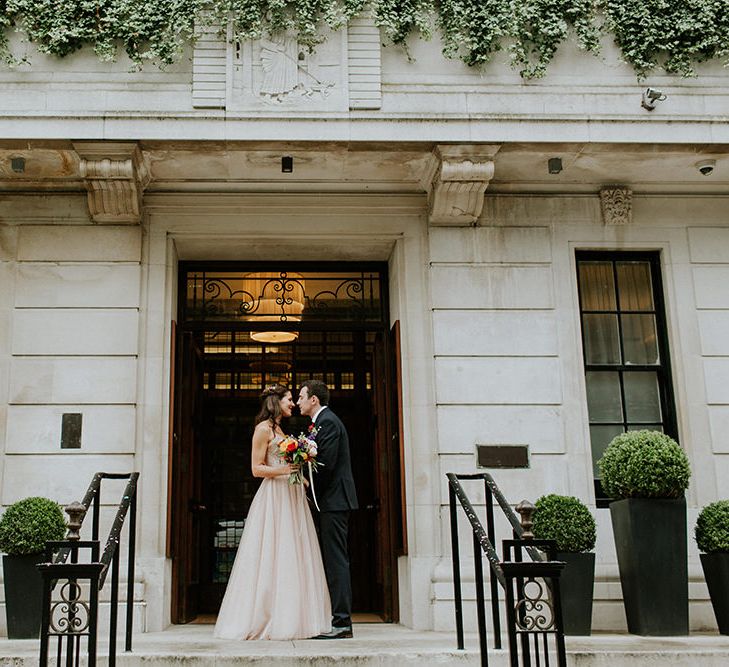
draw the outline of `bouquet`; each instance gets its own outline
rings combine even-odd
[[[288,464],[301,466],[305,464],[309,466],[310,473],[322,464],[316,461],[317,451],[317,447],[315,439],[317,430],[312,424],[307,433],[301,433],[296,437],[292,436],[288,436],[279,443],[279,456],[284,462]],[[290,474],[289,479],[289,484],[299,484],[303,483],[303,474],[300,466],[299,470]]]

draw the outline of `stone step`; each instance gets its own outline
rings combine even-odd
[[[281,642],[240,642],[220,641],[212,638],[212,627],[204,625],[174,626],[164,632],[135,635],[133,654],[118,652],[117,663],[118,667],[220,667],[254,665],[260,667],[273,664],[280,667],[337,665],[343,667],[399,667],[403,665],[457,665],[478,667],[480,663],[477,635],[466,635],[466,651],[455,650],[455,637],[453,633],[415,631],[398,625],[372,624],[355,625],[355,639],[326,641],[304,640]],[[568,637],[566,641],[569,667],[655,667],[667,665],[682,667],[726,667],[729,663],[729,637],[706,634],[687,637],[647,638],[628,635],[597,635],[582,638]],[[16,641],[0,640],[0,667],[36,667],[38,663],[38,642],[34,640]],[[489,649],[489,667],[509,667],[508,651]],[[108,666],[106,646],[101,642],[97,666]]]

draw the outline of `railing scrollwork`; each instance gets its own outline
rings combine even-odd
[[[550,655],[556,655],[557,667],[566,667],[566,658],[559,582],[564,563],[555,561],[556,544],[552,541],[534,539],[531,529],[534,505],[524,501],[515,508],[521,515],[520,521],[489,473],[461,475],[448,473],[454,591],[457,643],[459,650],[464,648],[460,553],[458,534],[457,503],[461,506],[470,526],[473,541],[476,593],[476,605],[482,666],[488,666],[488,651],[482,554],[486,555],[489,568],[494,647],[501,648],[501,619],[499,607],[499,585],[504,592],[507,631],[511,667],[550,664]],[[478,480],[484,483],[487,528],[485,529],[461,484],[461,480]],[[498,554],[495,543],[494,499],[503,512],[512,529],[513,539],[502,541],[502,559]]]
[[[74,580],[68,579],[59,588],[60,599],[51,603],[49,624],[51,633],[56,635],[65,634],[83,634],[87,632],[90,624],[91,613],[89,600],[82,600],[82,587]]]
[[[527,577],[522,583],[522,596],[515,604],[515,614],[517,629],[528,632],[537,631],[546,631],[555,629],[555,619],[554,610],[545,580],[532,577]]]
[[[65,540],[46,542],[45,561],[38,565],[43,581],[43,599],[41,625],[39,666],[48,666],[51,638],[55,640],[56,665],[78,666],[83,651],[82,640],[86,640],[86,664],[95,666],[97,654],[99,594],[104,585],[107,573],[112,572],[110,591],[109,655],[107,664],[112,667],[116,664],[117,618],[121,532],[125,523],[129,525],[128,534],[129,551],[127,561],[126,624],[125,650],[132,651],[132,618],[134,594],[136,518],[136,492],[139,473],[95,473],[82,502],[69,505],[66,510],[69,515],[69,529]],[[104,479],[128,480],[114,520],[105,544],[104,553],[100,554],[99,528],[101,484]],[[91,508],[92,540],[80,540],[80,528]]]

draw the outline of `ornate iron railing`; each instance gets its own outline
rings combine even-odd
[[[136,535],[136,496],[139,473],[99,473],[95,474],[81,503],[74,503],[65,508],[70,517],[69,530],[65,540],[46,542],[45,562],[38,565],[43,581],[43,602],[40,641],[40,667],[48,666],[51,637],[56,639],[55,655],[57,667],[64,663],[67,667],[79,666],[82,652],[82,639],[86,640],[87,665],[95,665],[97,654],[99,595],[111,570],[110,597],[109,652],[108,665],[112,667],[116,665],[121,533],[126,521],[128,525],[128,544],[125,651],[132,651],[132,638]],[[101,555],[99,536],[102,481],[106,479],[128,480]],[[92,535],[90,540],[80,540],[80,529],[90,507],[92,512]]]
[[[521,514],[520,520],[489,473],[463,474],[447,473],[449,488],[449,502],[457,645],[459,651],[464,649],[463,605],[457,502],[461,506],[469,522],[472,534],[475,574],[477,616],[481,662],[484,667],[488,666],[488,638],[483,570],[483,554],[488,559],[494,648],[502,649],[501,617],[499,607],[499,585],[505,591],[506,627],[509,640],[510,663],[512,667],[530,667],[532,663],[549,667],[551,654],[555,654],[558,667],[566,667],[566,660],[559,581],[564,563],[554,561],[556,548],[553,541],[535,540],[531,532],[531,516],[535,507],[526,501],[517,506]],[[483,525],[461,484],[460,480],[484,480],[486,514],[486,530]],[[496,547],[494,499],[499,506],[511,527],[514,539],[502,541],[503,558],[499,557]],[[531,560],[523,561],[525,552]]]

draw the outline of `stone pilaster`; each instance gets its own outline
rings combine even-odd
[[[150,179],[150,174],[138,145],[132,142],[75,142],[74,147],[80,159],[80,175],[84,179],[88,194],[88,205],[91,218],[98,223],[125,224],[136,224],[140,222],[142,211],[142,194]]]
[[[500,146],[486,145],[440,145],[435,148],[429,169],[424,179],[424,185],[429,194],[429,222],[434,225],[449,225],[458,226],[473,225],[478,219],[482,211],[484,200],[484,193],[494,173],[494,157]]]

